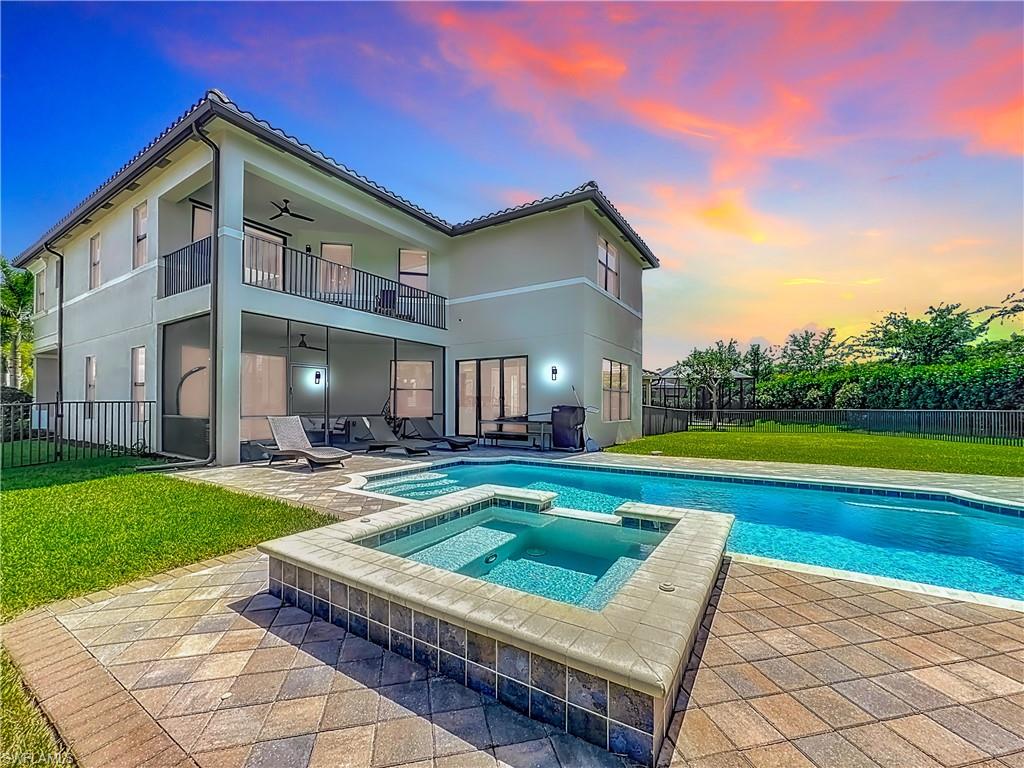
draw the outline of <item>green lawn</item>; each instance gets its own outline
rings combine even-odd
[[[1024,476],[1024,448],[929,439],[833,432],[763,433],[692,431],[647,437],[609,448],[613,453],[648,454],[652,451],[659,451],[668,456],[823,464],[1006,476]]]
[[[3,548],[0,563],[0,623],[32,607],[110,587],[162,571],[247,547],[268,539],[331,523],[333,518],[279,502],[179,480],[165,474],[139,474],[133,466],[152,462],[135,458],[102,458],[3,471],[0,493],[0,528]],[[6,652],[0,652],[0,682],[2,686],[2,754],[51,754],[57,749],[47,726],[30,701]]]

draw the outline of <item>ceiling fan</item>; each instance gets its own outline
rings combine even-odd
[[[272,200],[269,202],[278,209],[278,213],[270,217],[270,220],[274,220],[284,216],[289,216],[293,218],[310,222],[314,222],[314,218],[298,213],[292,212],[289,207],[290,199],[283,199],[283,206]]]
[[[293,345],[290,344],[281,346],[281,348],[304,349],[314,351],[326,351],[326,348],[324,348],[313,346],[307,343],[305,333],[299,333],[300,339],[298,343]]]

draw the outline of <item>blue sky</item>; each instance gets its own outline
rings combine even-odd
[[[645,356],[652,365],[666,364],[719,337],[780,342],[795,328],[837,326],[841,335],[858,331],[886,310],[920,311],[938,301],[989,302],[1022,285],[1024,178],[1021,161],[1024,130],[1024,5],[1011,3],[798,5],[630,4],[125,4],[2,3],[2,251],[12,258],[209,89],[217,86],[244,107],[452,222],[597,180],[663,260],[664,268],[646,276]]]

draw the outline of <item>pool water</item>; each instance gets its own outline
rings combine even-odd
[[[493,583],[598,611],[630,577],[662,539],[664,534],[628,529],[602,523],[493,507],[376,547],[383,551]]]
[[[366,490],[414,499],[425,499],[486,483],[556,492],[558,506],[609,513],[627,500],[732,513],[737,517],[727,546],[729,551],[895,578],[1024,600],[1024,518],[978,510],[957,503],[751,484],[745,485],[710,480],[595,471],[579,467],[499,463],[473,465],[467,464],[370,483]]]

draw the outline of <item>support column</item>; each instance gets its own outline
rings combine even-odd
[[[241,302],[242,279],[244,158],[240,147],[228,135],[222,135],[216,139],[221,148],[220,212],[216,230],[219,247],[218,278],[218,307],[217,330],[218,342],[216,351],[218,387],[217,392],[217,430],[216,434],[217,464],[224,465],[236,464],[239,460],[240,442]]]

